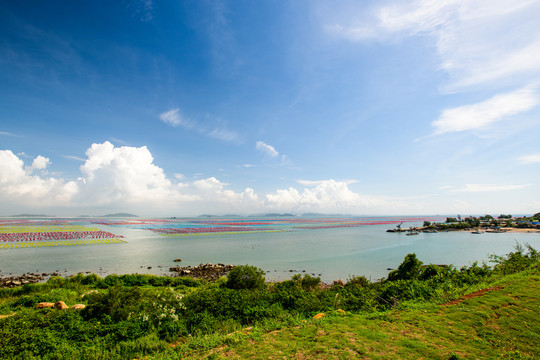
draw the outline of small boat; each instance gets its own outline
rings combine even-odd
[[[423,231],[425,233],[437,233],[438,231],[434,229],[428,229]]]
[[[483,234],[484,232],[479,230],[475,230],[475,231],[470,232],[473,234]]]
[[[409,232],[405,235],[409,236],[412,235],[418,235],[419,233],[415,231],[411,231],[413,232]]]

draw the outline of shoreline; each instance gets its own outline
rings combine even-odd
[[[389,229],[385,231],[390,232],[402,233],[417,232],[427,233],[444,232],[467,232],[478,231],[478,230],[489,233],[498,233],[489,231],[494,229],[490,228],[480,227],[473,227],[465,229],[445,229],[443,230],[434,228],[426,227],[414,227],[412,228],[407,228],[399,230],[397,229]],[[499,233],[540,233],[540,229],[532,228],[515,228],[501,227]]]

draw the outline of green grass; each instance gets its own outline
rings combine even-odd
[[[348,359],[352,358],[385,359],[540,359],[540,276],[537,271],[508,276],[496,283],[500,288],[452,305],[428,306],[424,309],[406,310],[394,310],[383,313],[365,315],[331,313],[320,320],[307,322],[301,325],[264,333],[240,335],[234,343],[222,345],[206,351],[191,353],[190,358],[239,359]]]

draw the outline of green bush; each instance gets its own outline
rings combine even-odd
[[[252,289],[263,288],[265,285],[264,271],[261,269],[254,266],[246,265],[241,265],[235,267],[229,272],[225,286],[230,289]]]
[[[293,283],[306,290],[310,291],[316,289],[319,285],[321,281],[320,277],[314,277],[308,274],[304,274],[304,276],[300,275],[301,274],[296,274],[291,279]]]
[[[510,274],[525,270],[540,260],[540,252],[532,247],[530,244],[526,244],[525,247],[520,244],[516,243],[515,247],[515,251],[504,256],[490,255],[490,261],[495,263],[494,271],[501,274]],[[528,251],[524,251],[526,247]]]
[[[421,269],[422,262],[417,259],[416,255],[413,253],[406,255],[403,261],[399,266],[397,270],[393,270],[393,271],[389,273],[388,278],[389,281],[403,280],[416,279],[420,273]]]
[[[433,277],[438,275],[440,272],[441,267],[433,264],[431,264],[422,268],[420,274],[418,275],[418,279],[421,280],[427,280]]]
[[[349,279],[348,279],[346,284],[345,285],[346,288],[353,287],[365,287],[369,285],[370,283],[368,279],[364,276],[353,276]]]

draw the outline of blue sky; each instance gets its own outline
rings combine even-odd
[[[0,17],[0,216],[26,212],[61,215],[98,214],[121,211],[147,216],[185,216],[202,214],[246,214],[270,212],[406,215],[411,214],[526,214],[540,211],[540,5],[535,1],[340,1],[145,1],[121,2],[89,1],[3,2]]]

